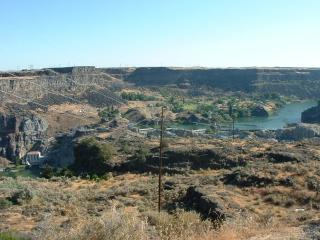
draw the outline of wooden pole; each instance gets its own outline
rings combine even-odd
[[[161,210],[162,185],[162,176],[163,152],[163,141],[164,119],[164,107],[162,107],[161,116],[161,123],[160,140],[160,146],[159,163],[159,175],[158,192],[158,212],[162,211]]]
[[[232,116],[232,121],[233,119],[232,126],[232,130],[233,142],[235,138],[235,118],[236,117]]]

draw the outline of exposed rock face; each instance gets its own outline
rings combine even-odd
[[[320,137],[320,126],[316,124],[307,124],[301,123],[293,126],[282,129],[277,130],[276,133],[276,138],[280,140],[288,140],[292,141],[297,140],[301,140],[307,138],[309,138]]]
[[[316,124],[297,123],[299,124],[289,124],[291,125],[282,129],[272,130],[263,130],[255,131],[253,136],[256,137],[264,139],[272,139],[290,141],[297,141],[305,139],[315,138],[320,137],[320,125]]]
[[[235,171],[231,173],[226,175],[224,178],[224,183],[226,184],[235,185],[239,187],[248,187],[252,186],[259,187],[263,187],[274,183],[272,179],[262,176],[258,176],[260,175],[250,173],[242,170],[235,170]]]
[[[301,117],[301,121],[305,123],[320,123],[320,102],[319,100],[318,106],[313,107],[308,109],[303,112],[302,111]]]
[[[159,67],[155,68],[138,68],[127,77],[126,80],[132,82],[136,83],[138,85],[160,85],[179,84],[197,86],[201,86],[206,85],[215,88],[219,88],[227,90],[250,90],[252,85],[251,84],[256,77],[256,69],[194,69],[172,68]]]
[[[114,85],[122,81],[113,77],[94,67],[71,67],[69,68],[57,68],[29,71],[12,72],[11,74],[0,73],[0,89],[10,94],[6,94],[0,91],[0,99],[3,103],[12,98],[16,102],[26,103],[25,99],[32,100],[43,98],[46,98],[46,95],[58,92],[59,93],[75,98],[81,98],[83,94],[84,96],[91,103],[101,102],[105,103],[117,104],[117,101],[121,101],[121,99],[107,89],[112,89]],[[95,92],[93,95],[87,92],[91,89],[100,90],[102,87],[104,92],[99,93]],[[64,101],[71,101],[67,99],[60,95],[53,94],[54,98],[58,97]],[[22,100],[12,95],[15,95],[23,98]],[[52,96],[44,100],[50,100]]]
[[[201,114],[187,113],[182,113],[178,114],[176,118],[180,120],[180,121],[184,121],[182,122],[186,124],[203,123],[208,123],[208,120],[200,115]]]
[[[301,97],[310,97],[308,98],[320,97],[320,69],[302,68],[237,68],[219,69],[171,68],[159,67],[157,68],[138,68],[125,75],[125,80],[141,86],[148,85],[158,86],[165,85],[170,85],[174,84],[179,86],[186,85],[193,87],[219,88],[223,90],[256,92],[267,93],[279,93],[283,95],[295,95]]]
[[[22,116],[24,117],[2,114],[1,112],[0,117],[0,156],[13,160],[17,157],[21,157],[25,155],[25,153],[31,149],[37,144],[41,145],[41,141],[42,141],[48,127],[47,123],[42,119],[38,117],[33,115],[29,116]]]
[[[0,84],[1,90],[15,94],[22,97],[34,99],[42,97],[46,92],[45,90],[56,91],[73,96],[85,91],[92,87],[97,86],[110,89],[116,86],[123,83],[122,79],[126,82],[133,83],[139,86],[152,86],[175,85],[180,87],[197,88],[203,87],[207,89],[220,89],[228,91],[239,91],[269,93],[279,93],[285,95],[295,95],[301,97],[320,97],[320,69],[302,68],[239,68],[217,69],[195,68],[167,68],[163,67],[143,68],[114,68],[110,69],[96,68],[91,66],[77,67],[55,68],[32,71],[24,71],[8,73],[0,73]],[[0,100],[5,100],[8,96],[4,97],[4,94],[0,94]],[[106,93],[114,98],[117,97],[110,92]]]
[[[241,208],[231,200],[227,193],[223,193],[219,194],[217,190],[212,186],[206,186],[204,187],[192,187],[188,188],[185,198],[186,205],[192,209],[194,209],[200,213],[206,218],[209,218],[213,220],[223,221],[227,218],[232,218],[232,211],[236,210]]]
[[[272,152],[268,153],[268,157],[269,157],[271,162],[276,163],[293,162],[300,162],[305,161],[305,157],[297,153],[285,152],[281,151],[283,152]]]
[[[133,109],[129,109],[124,115],[124,117],[131,121],[136,122],[142,121],[146,119],[146,114],[141,111],[142,110],[131,108]]]
[[[257,117],[268,117],[269,115],[269,113],[267,109],[263,105],[259,105],[257,106],[251,110],[251,115]]]

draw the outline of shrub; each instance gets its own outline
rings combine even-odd
[[[101,111],[100,111],[98,115],[103,119],[108,120],[110,120],[114,118],[119,114],[119,110],[117,109],[113,109],[113,106],[110,110],[109,106],[108,108],[104,109]]]
[[[8,232],[0,232],[0,240],[26,240],[30,238],[24,238],[16,235],[16,234]]]
[[[148,96],[141,93],[128,92],[125,92],[121,93],[121,95],[122,99],[132,101],[152,101],[157,99],[153,96]]]
[[[9,199],[13,204],[21,204],[25,202],[30,202],[32,199],[34,195],[32,191],[28,188],[27,189],[26,187],[21,190],[16,191]]]
[[[64,168],[60,171],[60,175],[62,176],[69,177],[70,178],[74,176],[73,172],[69,169],[68,168]]]
[[[113,145],[101,143],[93,138],[88,138],[81,141],[74,148],[75,163],[72,168],[78,173],[87,173],[91,175],[94,174],[101,175],[105,173],[107,166],[107,164],[114,154],[114,150],[112,146]]]
[[[7,199],[0,199],[0,209],[4,209],[10,207],[12,204],[12,202]]]
[[[132,149],[130,147],[127,143],[125,143],[122,148],[122,150],[125,154],[129,154],[132,153]]]
[[[51,166],[47,164],[45,165],[41,168],[41,174],[40,172],[41,177],[47,178],[48,179],[52,178],[55,174],[55,169]]]
[[[154,225],[157,231],[160,238],[164,240],[177,239],[175,240],[184,239],[191,239],[196,237],[200,239],[204,237],[209,235],[212,230],[212,224],[209,220],[203,221],[200,216],[200,215],[194,212],[179,211],[171,215],[163,212],[159,215],[158,213],[149,213],[148,220],[150,225]]]
[[[112,178],[113,178],[113,176],[112,172],[107,172],[109,173],[106,173],[100,178],[104,180],[108,180]]]
[[[147,237],[146,224],[144,220],[139,219],[137,213],[127,213],[123,211],[113,208],[113,209],[105,213],[102,217],[98,218],[94,218],[84,219],[83,224],[70,230],[71,231],[66,231],[53,223],[49,222],[45,225],[38,229],[37,239],[66,240],[100,240],[104,239],[121,240],[135,240],[148,239]]]
[[[135,156],[137,160],[141,163],[145,163],[148,156],[150,155],[150,151],[148,147],[144,145],[141,145],[137,152],[136,151],[136,155]]]

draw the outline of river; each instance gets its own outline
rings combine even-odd
[[[285,105],[272,115],[268,117],[251,117],[238,119],[235,124],[235,129],[246,130],[271,130],[280,129],[284,127],[290,123],[297,123],[301,122],[301,113],[305,110],[313,106],[317,105],[317,101],[303,101],[301,102],[295,102]],[[210,125],[206,124],[173,124],[169,127],[188,129],[190,130],[192,129],[209,128]],[[231,124],[222,124],[223,129],[231,129]]]
[[[305,110],[313,106],[317,105],[317,101],[304,101],[302,102],[296,102],[288,104],[284,106],[278,111],[272,115],[268,117],[257,117],[243,118],[238,120],[235,124],[235,128],[242,130],[248,130],[269,129],[271,130],[283,128],[289,123],[297,123],[301,122],[301,113]]]

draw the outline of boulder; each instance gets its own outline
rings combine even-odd
[[[268,117],[270,114],[268,110],[265,106],[261,105],[258,105],[254,107],[251,111],[251,115],[255,117]]]
[[[240,187],[253,187],[251,186],[258,187],[264,187],[268,185],[271,185],[275,183],[273,179],[265,177],[266,176],[261,176],[257,173],[244,170],[236,170],[231,173],[224,176],[223,180],[225,184],[234,185]]]
[[[136,122],[142,121],[146,119],[146,114],[141,111],[141,110],[134,108],[130,109],[124,114],[124,117],[128,119],[129,121]]]
[[[292,162],[301,162],[305,160],[305,158],[301,155],[298,153],[284,152],[280,151],[282,152],[271,152],[267,153],[268,156],[271,162],[277,163]]]
[[[199,212],[203,217],[218,221],[222,221],[228,218],[232,218],[232,211],[241,208],[237,204],[232,202],[231,199],[227,199],[229,194],[225,193],[218,194],[218,189],[212,186],[201,186],[203,187],[196,186],[188,187],[185,197],[184,201],[187,207],[195,210]]]

